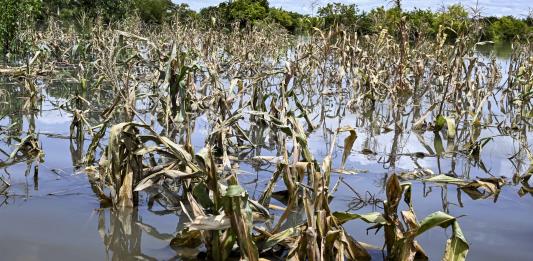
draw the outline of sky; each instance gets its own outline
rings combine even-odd
[[[512,15],[518,17],[526,17],[533,8],[533,0],[403,0],[402,2],[404,9],[413,9],[413,8],[438,10],[443,6],[460,3],[467,7],[475,7],[477,3],[483,15],[488,16],[499,16]],[[270,5],[276,7],[281,7],[284,9],[305,14],[311,14],[315,13],[318,7],[323,6],[330,2],[340,2],[346,4],[356,4],[360,10],[369,10],[373,8],[381,6],[390,7],[392,0],[336,0],[332,1],[322,0],[270,0]],[[193,9],[198,11],[202,8],[213,5],[217,5],[225,0],[172,0],[176,3],[187,3]]]

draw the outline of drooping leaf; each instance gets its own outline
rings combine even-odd
[[[420,222],[420,225],[415,234],[417,236],[436,226],[446,227],[456,220],[456,218],[445,213],[438,211],[440,212],[435,212],[429,215]]]
[[[341,164],[341,169],[344,169],[347,157],[349,156],[353,147],[354,143],[357,138],[356,130],[350,127],[346,127],[344,128],[339,129],[339,132],[347,131],[350,133],[348,137],[345,138],[344,143],[344,149]]]
[[[416,231],[416,236],[418,236],[430,229],[438,226],[443,227],[447,227],[452,226],[452,235],[450,239],[448,239],[443,259],[445,261],[465,261],[469,248],[469,246],[459,225],[456,218],[449,215],[443,212],[439,211],[431,214],[422,220],[419,227]]]
[[[456,128],[455,119],[450,117],[445,117],[447,128],[447,138],[450,139],[454,139],[456,134]]]
[[[199,216],[195,218],[192,222],[186,224],[190,230],[223,230],[227,229],[231,227],[231,223],[229,218],[225,215],[219,215],[215,216]]]
[[[368,223],[379,224],[385,225],[388,222],[386,220],[381,213],[377,212],[373,212],[365,214],[359,214],[343,212],[334,212],[332,215],[336,218],[340,225],[346,222],[351,220],[360,219]]]
[[[445,150],[443,144],[442,137],[441,139],[440,133],[436,132],[435,131],[434,144],[435,154],[439,156],[443,154]]]
[[[271,236],[266,240],[262,247],[262,251],[266,251],[278,244],[284,240],[292,236],[296,233],[297,229],[293,227],[290,228],[285,230]]]
[[[443,259],[443,261],[465,261],[469,250],[469,246],[460,227],[458,222],[456,220],[452,225],[453,233],[451,238],[447,242]]]

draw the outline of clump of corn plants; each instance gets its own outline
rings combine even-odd
[[[0,75],[25,84],[16,93],[28,98],[27,112],[37,110],[43,89],[35,84],[36,79],[71,82],[76,86],[55,105],[71,115],[70,137],[76,167],[85,167],[91,187],[103,207],[110,207],[121,222],[111,223],[113,229],[132,230],[125,216],[136,217],[136,208],[158,204],[169,213],[179,212],[187,226],[168,237],[172,248],[211,260],[245,259],[336,260],[369,260],[372,247],[349,234],[343,224],[352,220],[361,220],[378,230],[383,228],[384,256],[391,260],[429,259],[417,237],[434,227],[451,228],[452,233],[445,245],[444,260],[466,260],[469,246],[456,218],[444,212],[436,212],[418,221],[413,203],[411,181],[437,187],[455,186],[474,200],[497,198],[503,186],[510,184],[508,180],[491,174],[483,162],[483,148],[499,137],[519,135],[522,152],[512,157],[518,161],[530,156],[526,130],[531,112],[532,50],[529,42],[514,46],[506,80],[494,57],[481,57],[475,48],[485,44],[468,35],[458,36],[454,45],[448,44],[446,29],[440,28],[435,40],[422,38],[410,43],[403,31],[400,38],[385,29],[373,34],[361,35],[335,28],[325,31],[317,29],[304,40],[267,27],[224,32],[177,23],[159,26],[155,31],[133,19],[106,26],[99,24],[87,25],[83,34],[73,30],[61,30],[53,22],[33,44],[34,58],[23,66],[0,69]],[[379,163],[391,175],[383,182],[384,200],[372,195],[370,200],[380,211],[361,213],[334,210],[332,204],[338,188],[345,185],[357,193],[342,177],[362,173],[349,167],[355,149]],[[30,130],[9,157],[15,162],[41,159],[43,154],[34,130]],[[271,172],[258,193],[252,192],[245,180],[248,166]],[[450,172],[427,170],[417,160],[427,157],[452,161]],[[531,172],[518,167],[512,183],[523,185],[522,196],[533,192],[529,183]],[[377,136],[389,133],[392,137],[385,153],[374,150]],[[426,151],[406,152],[404,145],[412,134]],[[107,248],[124,247],[104,231],[105,222],[101,222],[100,229]],[[473,165],[492,177],[473,178],[468,174]],[[317,136],[321,136],[324,154],[309,145]],[[400,160],[410,158],[416,169],[403,171]],[[465,158],[465,170],[455,170],[457,157]],[[482,129],[495,128],[501,133],[491,136],[483,135]],[[289,222],[294,213],[303,213],[297,225]],[[497,104],[506,117],[497,117],[492,110]],[[362,147],[358,147],[360,131],[365,131]],[[407,31],[403,20],[398,27]],[[433,136],[433,145],[425,140]],[[82,146],[87,138],[90,146]]]

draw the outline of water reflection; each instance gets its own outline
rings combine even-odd
[[[529,168],[529,137],[531,130],[527,124],[512,124],[520,121],[519,109],[511,101],[518,95],[511,93],[505,97],[500,94],[486,98],[488,106],[483,106],[479,120],[485,125],[471,125],[462,120],[455,137],[451,138],[445,131],[423,132],[413,130],[413,125],[436,103],[437,97],[426,97],[422,82],[413,97],[399,97],[399,101],[362,99],[347,104],[349,93],[336,93],[332,95],[303,95],[293,107],[300,114],[309,113],[301,119],[316,125],[308,124],[309,146],[320,162],[331,144],[331,140],[336,129],[347,125],[356,127],[358,137],[346,168],[360,175],[335,175],[331,184],[337,184],[333,208],[345,211],[375,211],[383,200],[385,182],[390,173],[405,174],[405,180],[414,180],[437,173],[470,179],[507,176],[515,187],[493,194],[461,189],[453,185],[442,185],[413,181],[413,188],[416,207],[422,214],[439,210],[458,216],[468,214],[463,220],[482,223],[484,228],[464,226],[465,234],[472,234],[487,227],[506,223],[512,217],[501,217],[499,221],[488,217],[497,208],[511,206],[508,212],[522,217],[533,212],[529,205],[509,202],[520,197],[531,200],[533,189],[529,183],[532,172]],[[13,187],[8,187],[0,182],[0,208],[12,211],[21,196],[26,199],[37,198],[55,200],[49,195],[68,195],[55,192],[85,186],[75,192],[94,200],[104,194],[93,181],[77,173],[83,165],[94,125],[100,124],[101,113],[113,102],[113,93],[105,88],[89,91],[80,90],[79,84],[56,82],[31,95],[22,83],[3,84],[6,102],[0,104],[0,145],[2,176]],[[97,209],[97,222],[89,221],[92,230],[97,231],[103,245],[106,258],[110,260],[196,258],[201,249],[170,248],[170,242],[183,227],[188,218],[176,215],[181,208],[179,195],[167,184],[163,183],[160,187],[141,195],[140,207],[119,211],[107,209]],[[240,148],[237,159],[242,170],[240,178],[254,198],[258,198],[268,182],[277,170],[275,164],[251,160],[254,156],[279,155],[276,135],[260,117],[249,116],[249,122],[242,124],[235,142]],[[190,115],[176,128],[170,127],[165,118],[154,112],[157,101],[147,98],[139,102],[147,121],[159,127],[158,131],[181,144],[192,143],[195,149],[205,143],[212,115]],[[382,236],[365,235],[357,225],[348,224],[347,228],[357,238],[379,246],[382,242]],[[47,211],[36,208],[27,212],[45,219],[53,212],[60,212],[66,206],[51,206]],[[304,211],[297,211],[288,217],[282,228],[302,223],[305,218]],[[514,244],[516,230],[499,232],[484,231],[490,236],[505,237],[509,244]],[[259,97],[267,102],[251,105],[254,110],[267,111],[266,104],[276,105],[274,98]],[[428,240],[423,245],[428,246],[433,256],[438,256],[442,244]],[[173,225],[161,229],[157,228],[158,223],[146,219],[154,215]],[[26,138],[29,145],[12,158],[11,151]],[[474,238],[473,253],[481,253],[491,246],[480,244]],[[334,152],[334,166],[338,166],[343,151],[338,147]],[[295,88],[303,90],[313,85],[308,82],[295,82]],[[51,168],[64,168],[68,177],[53,174]],[[479,140],[485,138],[491,139],[479,154]],[[154,166],[166,163],[154,156],[149,161]],[[107,202],[100,202],[85,208],[90,209],[105,206]],[[273,204],[281,206],[286,198],[273,199]],[[53,185],[57,175],[66,185]],[[472,149],[461,148],[461,144],[472,144]],[[533,230],[527,222],[522,229],[529,231]],[[72,221],[72,217],[67,214],[59,218]],[[100,252],[100,248],[92,246],[91,251]],[[38,153],[42,147],[45,151],[45,157]],[[53,119],[60,123],[47,123]],[[101,148],[96,148],[96,153],[101,153]],[[77,202],[68,202],[69,207]],[[119,122],[119,118],[109,121]]]
[[[137,223],[139,220],[138,210],[135,208],[130,208],[119,211],[108,211],[100,210],[98,214],[98,231],[100,236],[104,243],[108,260],[127,260],[140,258],[148,260],[156,260],[143,254],[141,250],[141,245],[142,231],[140,227]],[[107,218],[106,217],[106,212],[108,213]]]

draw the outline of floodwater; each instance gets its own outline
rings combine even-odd
[[[170,248],[170,241],[184,223],[179,210],[166,208],[159,200],[151,201],[148,193],[141,193],[140,207],[127,212],[117,213],[108,209],[101,209],[97,196],[92,191],[86,175],[79,164],[90,142],[88,134],[70,139],[70,125],[73,115],[65,110],[63,105],[69,97],[78,93],[76,83],[38,80],[42,100],[32,101],[23,94],[23,83],[3,82],[0,87],[4,94],[0,102],[0,177],[10,183],[10,187],[3,189],[0,183],[0,260],[164,260],[194,258],[197,253],[191,250]],[[317,98],[323,106],[317,106],[312,115],[327,118],[309,137],[309,147],[319,162],[327,155],[333,129],[344,126],[356,127],[358,137],[346,164],[346,169],[357,170],[357,175],[333,175],[332,185],[341,177],[350,187],[341,182],[331,206],[335,210],[362,213],[380,210],[378,201],[384,199],[384,183],[387,176],[393,173],[407,172],[417,168],[474,179],[480,177],[505,176],[509,183],[515,173],[525,173],[530,163],[520,146],[530,146],[531,130],[524,130],[527,145],[518,139],[518,133],[511,131],[504,133],[496,127],[483,128],[480,137],[496,137],[483,148],[479,161],[460,153],[443,153],[450,145],[440,133],[428,132],[416,133],[408,126],[403,131],[385,130],[377,124],[382,116],[390,114],[390,107],[379,103],[372,112],[352,112],[346,108],[345,100],[336,95]],[[411,180],[414,206],[418,220],[435,211],[443,211],[460,217],[459,222],[470,245],[469,260],[529,260],[533,237],[533,199],[531,194],[520,193],[521,185],[505,185],[496,198],[473,199],[453,185],[440,185]],[[258,198],[275,170],[275,164],[265,165],[243,161],[239,178],[252,198]],[[18,142],[17,138],[25,137],[29,133],[35,133],[45,153],[42,162],[8,162],[9,155]],[[439,260],[452,230],[432,229],[418,238],[431,260]],[[383,244],[383,232],[365,231],[369,225],[360,221],[351,221],[344,226],[355,239],[381,248]],[[261,146],[248,156],[275,155],[274,145],[269,147],[270,133],[252,126],[248,126],[255,139],[263,141]],[[91,101],[94,117],[108,105],[113,94],[103,91],[84,95]],[[209,129],[207,117],[201,116],[196,120],[193,141],[196,150],[201,149]],[[508,115],[500,112],[497,101],[488,100],[492,108],[482,110],[496,121],[509,122]],[[334,167],[339,166],[343,147],[339,145],[334,154]],[[288,222],[298,224],[305,215],[296,212]],[[402,123],[410,123],[412,117],[408,108],[402,118]],[[372,251],[374,259],[381,260],[381,251]],[[497,60],[505,69],[506,58],[502,57]],[[421,151],[426,157],[413,156]],[[346,136],[340,135],[339,142]],[[396,156],[391,158],[392,150]]]

